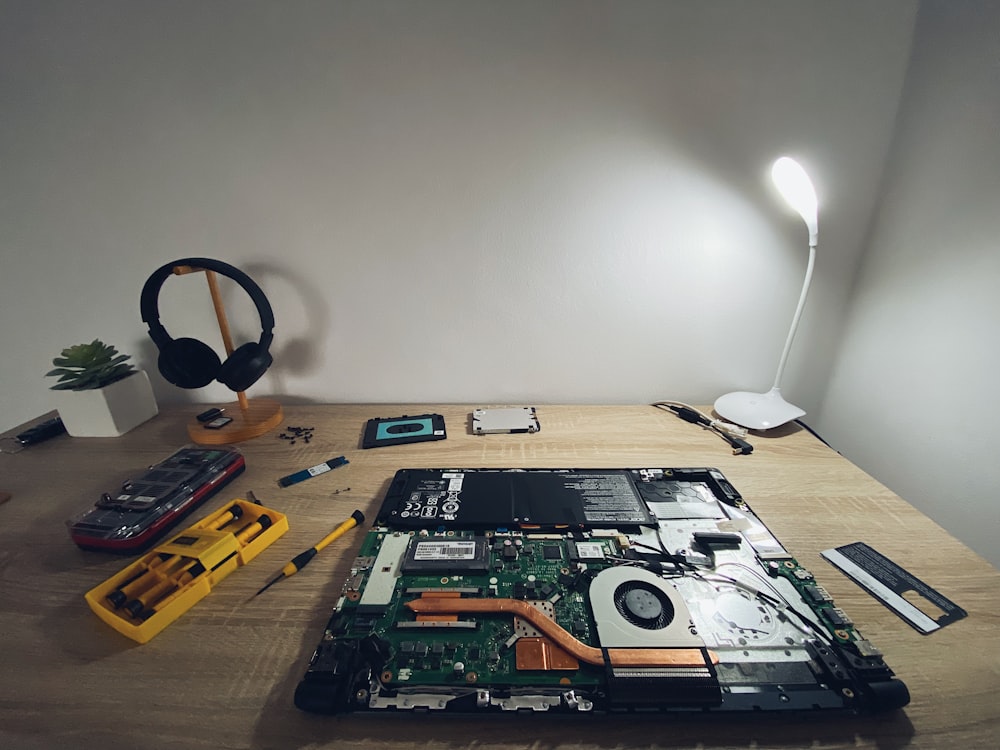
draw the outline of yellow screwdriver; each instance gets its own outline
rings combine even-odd
[[[272,585],[285,578],[292,576],[307,565],[317,553],[349,530],[364,523],[365,518],[360,510],[355,510],[349,518],[338,526],[318,543],[314,546],[299,554],[283,567],[280,573],[256,593],[255,598]]]

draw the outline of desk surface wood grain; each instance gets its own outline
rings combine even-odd
[[[97,620],[82,595],[133,559],[80,550],[70,540],[64,523],[111,489],[188,443],[186,424],[198,407],[172,408],[119,439],[59,437],[16,454],[0,454],[0,485],[14,496],[0,507],[0,638],[3,666],[0,682],[0,747],[237,748],[621,748],[625,747],[886,748],[996,747],[1000,739],[1000,614],[1000,573],[917,510],[806,432],[792,426],[753,437],[754,454],[734,457],[720,438],[652,406],[544,406],[537,409],[542,428],[538,434],[474,436],[468,426],[472,405],[286,405],[282,427],[238,446],[247,458],[247,471],[185,521],[186,525],[252,490],[262,503],[288,514],[291,530],[262,555],[221,582],[208,597],[146,645],[137,645]],[[913,700],[905,710],[877,717],[733,717],[627,716],[454,718],[404,715],[325,717],[303,714],[292,705],[293,693],[322,631],[362,536],[350,532],[325,549],[305,570],[255,598],[251,596],[293,556],[318,541],[357,507],[371,519],[396,469],[409,467],[646,467],[714,466],[720,468],[793,555],[814,573],[909,687]],[[867,542],[965,608],[969,617],[928,636],[919,634],[818,556],[821,550],[855,541]],[[444,414],[449,432],[445,441],[361,451],[360,440],[366,419],[430,411]],[[343,454],[351,464],[288,488],[278,488],[277,478]],[[287,425],[315,428],[310,443],[277,438]]]

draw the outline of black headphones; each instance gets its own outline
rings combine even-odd
[[[150,337],[159,349],[158,368],[167,381],[179,387],[188,389],[201,388],[216,379],[237,393],[246,390],[264,374],[273,361],[268,350],[273,337],[274,318],[270,305],[262,290],[251,278],[238,269],[221,261],[205,258],[185,258],[168,263],[157,270],[147,279],[141,293],[140,306],[142,320],[147,324]],[[235,281],[247,292],[255,305],[261,321],[262,333],[259,342],[245,344],[234,350],[224,363],[208,344],[192,338],[172,339],[159,320],[158,296],[164,282],[178,265],[214,271]]]

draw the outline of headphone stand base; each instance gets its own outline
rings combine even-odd
[[[278,426],[283,418],[282,408],[279,402],[271,398],[246,399],[246,407],[239,401],[223,404],[224,415],[234,420],[220,429],[208,429],[194,417],[189,421],[187,426],[189,437],[194,443],[202,445],[221,445],[242,442],[262,435]]]

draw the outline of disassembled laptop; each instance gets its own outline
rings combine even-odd
[[[398,711],[529,712],[664,711],[883,711],[907,705],[909,692],[822,586],[780,544],[718,469],[404,469],[396,474],[294,697],[299,709],[322,713]]]

